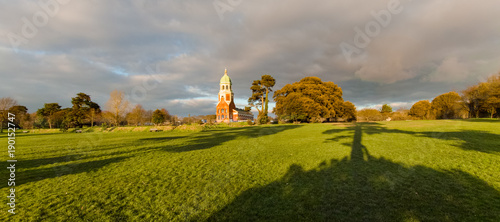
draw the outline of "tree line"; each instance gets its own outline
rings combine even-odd
[[[272,112],[277,116],[279,122],[313,122],[362,121],[402,120],[435,119],[480,118],[487,117],[491,118],[500,117],[500,74],[492,76],[486,81],[463,90],[460,94],[454,91],[439,95],[431,101],[427,100],[418,101],[409,109],[401,108],[393,112],[392,107],[385,103],[380,109],[366,108],[358,111],[350,101],[344,101],[341,87],[331,82],[323,82],[320,78],[312,76],[303,78],[298,82],[286,85],[282,88],[274,92],[273,98],[276,104]],[[254,80],[251,86],[252,95],[248,101],[250,106],[255,107],[258,113],[257,123],[263,124],[269,122],[268,111],[269,94],[276,82],[274,78],[269,75],[263,75],[260,80]]]
[[[115,90],[110,93],[110,97],[105,106],[105,111],[99,105],[91,99],[90,95],[83,93],[78,93],[75,97],[71,98],[72,107],[63,108],[57,103],[45,103],[43,107],[30,114],[26,106],[18,105],[17,101],[9,97],[0,98],[0,131],[1,133],[6,125],[7,115],[9,112],[16,115],[15,124],[20,128],[26,129],[41,128],[59,128],[63,130],[70,128],[80,128],[85,126],[92,127],[96,125],[101,126],[122,126],[127,125],[132,126],[155,125],[175,125],[187,123],[201,123],[202,120],[209,121],[215,121],[215,115],[197,116],[190,116],[183,118],[172,115],[164,108],[153,110],[146,110],[139,104],[133,106],[126,99],[122,91]]]
[[[469,87],[459,93],[454,91],[448,92],[437,96],[432,101],[426,100],[422,100],[414,103],[410,109],[401,108],[394,112],[385,110],[383,106],[381,110],[370,108],[359,110],[357,113],[358,120],[365,121],[380,121],[389,118],[392,120],[421,120],[444,119],[488,118],[500,118],[500,74],[489,77],[488,80]]]
[[[469,118],[491,118],[500,117],[500,73],[497,75],[491,76],[488,80],[469,87],[461,92],[461,94],[453,91],[439,95],[430,102],[426,100],[419,101],[412,106],[410,110],[409,115],[418,119],[446,119]]]
[[[297,82],[289,84],[274,92],[272,98],[276,104],[272,111],[280,122],[322,122],[345,121],[379,121],[388,119],[395,120],[422,119],[442,119],[500,117],[500,74],[491,76],[488,80],[469,87],[459,93],[453,91],[439,95],[431,101],[427,100],[417,101],[409,110],[401,108],[393,112],[392,108],[385,103],[380,110],[368,108],[357,110],[354,104],[348,101],[344,102],[342,88],[332,82],[323,82],[320,78],[312,76],[304,78]],[[45,103],[43,107],[33,113],[29,113],[26,107],[18,104],[16,100],[9,97],[0,98],[0,133],[6,125],[8,111],[16,115],[15,124],[21,128],[59,128],[64,129],[98,125],[105,126],[118,126],[129,125],[133,126],[170,124],[175,125],[187,123],[214,123],[217,115],[203,115],[180,118],[169,114],[165,108],[153,110],[146,110],[139,104],[132,107],[122,91],[115,90],[110,93],[110,98],[106,104],[106,109],[102,110],[101,106],[91,100],[90,94],[79,93],[71,99],[71,107],[63,108],[57,103]],[[271,75],[263,75],[261,79],[253,81],[250,88],[252,93],[248,101],[249,106],[257,109],[258,113],[256,123],[264,124],[270,122],[268,103],[276,81]],[[249,107],[244,108],[249,112]]]

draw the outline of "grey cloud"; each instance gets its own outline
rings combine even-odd
[[[402,12],[392,16],[391,22],[362,50],[364,57],[358,57],[349,64],[338,45],[343,42],[353,44],[355,26],[364,29],[366,23],[375,20],[371,13],[386,9],[388,0],[367,1],[243,1],[231,11],[227,11],[221,21],[211,1],[166,1],[148,0],[126,1],[113,0],[109,1],[73,1],[61,7],[56,16],[50,18],[46,26],[39,28],[37,35],[21,46],[18,53],[11,51],[9,41],[5,36],[10,32],[20,34],[22,26],[21,17],[29,18],[41,8],[33,1],[0,2],[0,8],[6,9],[0,15],[0,67],[0,77],[12,84],[0,87],[0,95],[13,97],[33,111],[49,101],[69,105],[70,97],[81,91],[91,94],[96,101],[104,105],[112,89],[120,89],[129,94],[143,84],[143,79],[154,75],[163,81],[148,91],[138,102],[148,108],[165,108],[178,115],[212,114],[218,90],[218,82],[226,66],[234,84],[235,97],[243,101],[250,97],[250,82],[268,73],[277,79],[276,89],[311,75],[336,83],[343,88],[345,99],[353,102],[359,107],[388,103],[401,103],[429,99],[450,90],[460,90],[500,71],[500,30],[498,26],[500,1],[473,2],[469,1],[411,1],[401,0]],[[152,74],[146,67],[155,67]]]

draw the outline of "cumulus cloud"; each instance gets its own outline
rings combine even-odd
[[[50,16],[45,25],[38,27],[35,35],[31,37],[22,36],[27,22],[34,23],[33,16],[45,10],[35,1],[22,0],[14,2],[0,2],[0,7],[4,9],[0,16],[0,47],[0,77],[5,84],[0,87],[0,95],[13,97],[33,111],[50,102],[58,102],[64,106],[70,106],[70,98],[80,92],[89,93],[99,104],[104,104],[113,89],[123,90],[131,99],[149,109],[166,108],[176,115],[211,114],[217,98],[218,82],[226,66],[232,79],[236,99],[242,104],[250,95],[250,83],[264,74],[270,74],[277,79],[276,89],[311,75],[336,83],[344,89],[344,97],[359,107],[386,103],[409,102],[432,98],[447,91],[465,88],[500,70],[500,31],[498,25],[500,1],[475,2],[462,0],[422,1],[401,1],[402,12],[392,15],[389,24],[381,28],[379,35],[371,37],[370,42],[353,61],[348,62],[339,46],[343,42],[353,44],[357,28],[363,30],[368,23],[376,20],[372,13],[387,9],[388,0],[307,2],[299,0],[281,1],[243,1],[225,13],[222,21],[211,1],[161,1],[153,0],[69,1]],[[13,34],[26,38],[14,51],[9,37]]]

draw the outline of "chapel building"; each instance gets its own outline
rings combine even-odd
[[[230,78],[227,74],[227,68],[224,75],[220,80],[220,87],[218,95],[218,103],[216,109],[216,117],[217,123],[226,122],[226,123],[233,122],[239,122],[243,121],[252,120],[253,122],[253,115],[250,111],[246,111],[242,109],[236,108],[234,101],[234,94],[232,90],[232,82]]]

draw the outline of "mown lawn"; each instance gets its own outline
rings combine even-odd
[[[200,221],[432,221],[500,221],[500,120],[440,120],[342,124],[279,125],[215,129],[201,132],[134,132],[43,134],[18,134],[16,153],[19,161],[16,165],[16,215],[7,214],[8,173],[5,167],[0,176],[0,192],[4,197],[0,220],[29,221]],[[0,159],[7,167],[7,139],[4,133],[0,139],[4,152]]]

